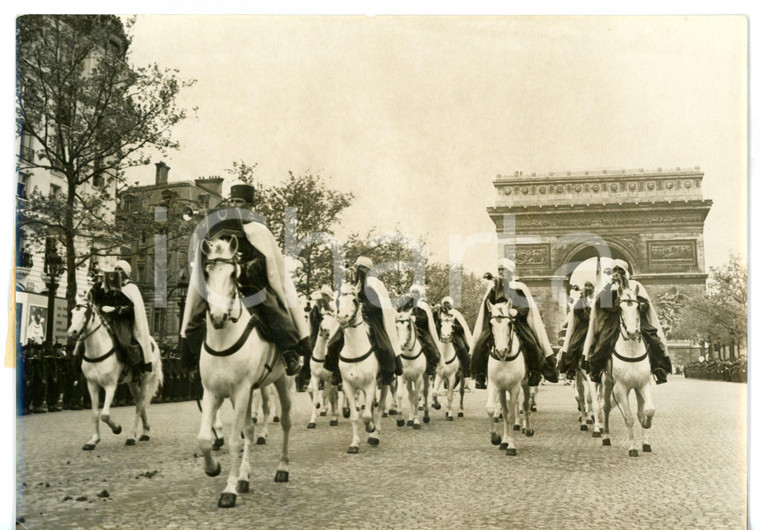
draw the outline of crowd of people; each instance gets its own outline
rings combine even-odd
[[[684,367],[684,376],[688,378],[716,380],[731,382],[741,382],[746,383],[748,375],[747,360],[746,356],[741,356],[734,360],[723,360],[719,359],[705,360],[702,362],[694,362]]]
[[[73,346],[65,346],[58,343],[54,344],[51,352],[47,352],[44,345],[30,342],[26,345],[17,347],[17,402],[19,415],[53,412],[64,410],[79,410],[91,408],[90,395],[81,368],[81,357],[73,354]],[[173,345],[167,344],[161,346],[164,381],[163,385],[152,402],[157,403],[175,402],[199,399],[202,395],[202,388],[197,371],[193,372],[183,369],[178,351]],[[127,385],[120,385],[115,396],[113,406],[133,406],[134,402]],[[101,404],[103,398],[101,389]]]

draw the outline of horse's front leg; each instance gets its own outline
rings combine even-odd
[[[600,407],[596,389],[588,374],[578,369],[578,380],[583,381],[583,385],[585,389],[584,397],[587,404],[591,407],[593,419],[593,431],[592,436],[595,438],[600,438],[603,427],[600,415]]]
[[[275,482],[289,482],[289,436],[292,422],[291,418],[292,402],[292,395],[287,376],[284,375],[274,383],[276,389],[279,396],[281,417],[282,439],[281,455],[275,477]]]
[[[523,432],[526,436],[530,437],[534,435],[534,431],[532,428],[530,421],[531,406],[532,396],[531,389],[526,378],[525,377],[521,383],[523,396],[523,411],[524,415],[523,420],[524,425],[523,428]]]
[[[441,386],[443,382],[443,378],[440,373],[436,372],[432,391],[433,399],[432,407],[436,410],[441,410],[441,405],[438,399],[438,394],[440,390],[440,386]]]
[[[423,414],[423,423],[429,423],[430,419],[429,412],[429,405],[430,383],[430,378],[427,374],[423,373],[422,378],[422,388]]]
[[[423,371],[413,382],[413,389],[411,397],[410,395],[410,400],[413,404],[412,413],[413,411],[413,429],[420,429],[421,427],[419,415],[420,403],[420,397],[422,390],[424,375]]]
[[[406,415],[407,421],[411,422],[412,414],[413,413],[412,409],[415,405],[413,403],[411,398],[412,394],[412,382],[405,370],[405,373],[402,377],[402,389],[406,389],[406,402],[407,400],[406,410],[403,403],[403,399],[401,396],[397,396],[400,412],[400,416],[396,421],[397,427],[403,427],[405,424],[404,416]]]
[[[110,418],[110,409],[117,387],[117,383],[113,383],[105,386],[105,396],[103,408],[99,418],[110,427],[113,434],[117,435],[121,433],[122,427]]]
[[[248,413],[246,409],[250,408],[251,404],[251,388],[250,384],[243,383],[236,389],[231,397],[233,408],[233,420],[228,441],[229,445],[230,467],[225,489],[223,491],[219,499],[218,504],[219,508],[229,508],[235,506],[237,494],[237,482],[240,474],[242,458],[240,448],[240,433],[245,431],[245,420]]]
[[[464,399],[466,384],[466,378],[462,375],[460,378],[459,393],[460,397],[459,404],[459,410],[457,416],[460,417],[464,417],[464,407],[463,403]]]
[[[504,418],[502,425],[503,435],[500,449],[506,449],[508,455],[512,456],[516,454],[516,449],[514,440],[510,429],[510,425],[514,425],[517,417],[518,396],[520,387],[518,383],[508,389],[499,389],[498,394]],[[506,397],[509,390],[509,399]]]
[[[89,394],[90,394],[93,426],[93,434],[86,444],[81,448],[84,450],[94,450],[96,445],[100,442],[99,425],[99,387],[97,383],[88,380],[87,383]]]
[[[655,412],[651,396],[651,386],[648,382],[642,390],[636,390],[638,406],[638,418],[639,422],[642,427],[642,448],[644,452],[651,452],[651,446],[649,442],[649,430],[652,424],[652,419]]]
[[[633,457],[638,456],[638,454],[633,431],[634,423],[634,419],[629,402],[629,389],[622,384],[616,382],[613,386],[612,391],[616,401],[618,408],[623,416],[629,435],[629,456]]]
[[[365,396],[365,407],[362,414],[362,420],[365,426],[365,431],[371,434],[367,441],[371,445],[376,445],[380,442],[377,438],[377,428],[374,416],[375,409],[374,402],[374,398],[377,389],[375,379],[372,377],[363,392]],[[373,439],[377,439],[377,443],[374,442]]]
[[[131,433],[127,438],[125,445],[130,446],[135,445],[136,441],[138,427],[141,419],[143,403],[140,388],[135,381],[131,381],[128,383],[129,389],[135,403],[135,414]]]
[[[337,387],[332,385],[328,378],[325,382],[325,389],[329,388],[329,401],[331,405],[331,412],[332,418],[330,421],[330,426],[338,426],[339,395]]]
[[[252,419],[252,408],[250,404],[245,407],[244,427],[243,428],[244,442],[242,460],[236,486],[236,493],[249,493],[250,471],[250,449],[254,434],[254,425]],[[249,397],[249,401],[253,400]]]
[[[495,406],[496,396],[496,385],[492,383],[488,385],[487,390],[486,412],[489,418],[489,424],[490,440],[493,445],[500,445],[504,439],[496,432],[496,422],[493,420],[496,412]]]
[[[352,427],[352,439],[347,452],[350,454],[354,454],[359,452],[359,445],[358,424],[359,420],[356,399],[356,390],[350,382],[345,379],[343,381],[344,397],[344,401],[347,405],[349,410],[349,415]]]
[[[317,411],[320,405],[319,400],[319,393],[318,389],[319,383],[319,379],[313,372],[308,389],[311,400],[312,410],[310,419],[307,428],[312,429],[316,428],[316,423]],[[323,399],[326,408],[327,399]]]
[[[368,444],[375,446],[379,444],[382,425],[383,411],[384,413],[386,399],[389,392],[389,385],[381,385],[380,390],[380,399],[377,407],[373,407],[372,414],[374,426],[374,431],[369,435]]]
[[[448,376],[447,401],[448,401],[446,415],[446,421],[453,421],[454,417],[452,412],[455,392],[454,385],[456,381],[456,372],[455,372]]]
[[[207,475],[213,477],[217,476],[221,471],[221,467],[212,454],[212,450],[215,440],[213,433],[213,423],[217,416],[218,410],[223,401],[222,397],[218,396],[207,389],[204,389],[202,401],[202,409],[201,424],[198,436],[199,447],[204,458],[204,470]]]
[[[603,435],[602,446],[611,446],[609,426],[609,418],[612,405],[612,381],[604,375],[604,383],[602,384],[603,404]]]

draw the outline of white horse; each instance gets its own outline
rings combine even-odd
[[[308,389],[312,404],[312,413],[307,428],[311,429],[316,428],[317,411],[320,406],[319,389],[320,381],[325,386],[322,394],[322,400],[324,407],[322,414],[326,415],[327,406],[329,403],[331,412],[330,426],[338,426],[339,395],[337,387],[332,385],[332,373],[324,367],[328,341],[338,324],[334,314],[330,311],[322,311],[322,320],[319,327],[319,331],[312,354],[310,362],[311,377]]]
[[[642,427],[642,448],[644,452],[651,452],[647,431],[651,427],[655,409],[651,394],[650,363],[646,346],[641,336],[638,294],[638,285],[633,288],[619,289],[620,311],[620,332],[603,377],[604,401],[604,418],[603,445],[609,446],[609,413],[612,406],[611,397],[613,397],[625,421],[629,436],[629,456],[634,457],[638,456],[638,446],[634,434],[634,420],[629,401],[630,392],[634,391],[637,402],[637,418]]]
[[[110,409],[117,386],[121,383],[128,384],[135,403],[135,414],[131,436],[127,438],[126,445],[134,445],[139,423],[142,419],[142,434],[139,441],[148,441],[150,429],[147,416],[147,408],[163,381],[162,365],[160,352],[154,340],[150,338],[151,350],[146,355],[146,362],[152,363],[153,371],[141,374],[136,379],[130,369],[114,354],[116,346],[107,326],[90,301],[78,303],[73,309],[71,315],[71,324],[67,332],[69,338],[83,343],[82,371],[86,379],[91,400],[94,431],[89,441],[83,446],[83,450],[93,450],[100,440],[99,425],[100,420],[107,424],[115,435],[121,434],[122,427],[110,418]],[[99,414],[99,388],[105,389],[105,398],[102,410]]]
[[[426,359],[422,351],[422,346],[418,339],[415,322],[411,310],[398,313],[396,320],[396,327],[402,352],[400,355],[403,367],[402,382],[405,386],[407,391],[408,411],[406,425],[417,429],[421,428],[418,406],[422,397],[424,399],[424,412],[423,421],[427,424],[430,420],[428,402],[429,379],[425,377]],[[403,413],[401,418],[397,419],[397,426],[404,426]]]
[[[436,369],[436,376],[433,391],[433,407],[439,410],[440,406],[437,398],[443,384],[446,383],[446,391],[448,402],[446,413],[446,421],[453,421],[454,418],[452,410],[457,376],[460,371],[460,363],[456,353],[452,339],[453,339],[454,325],[455,320],[453,315],[442,314],[441,321],[440,341],[442,345],[441,359]],[[460,396],[458,417],[464,417],[463,407],[463,403],[465,384],[464,378],[461,379],[459,390]]]
[[[200,449],[203,455],[206,475],[214,477],[220,474],[222,468],[212,453],[213,441],[212,424],[224,399],[229,398],[233,406],[234,416],[229,441],[230,471],[225,488],[218,502],[219,507],[227,508],[235,505],[237,492],[244,493],[249,489],[250,468],[249,453],[254,430],[251,414],[252,390],[274,384],[279,394],[282,411],[282,450],[274,482],[287,482],[289,473],[288,441],[291,424],[290,412],[291,396],[283,362],[274,345],[262,339],[256,327],[257,321],[244,306],[237,281],[241,270],[236,255],[238,248],[237,240],[234,236],[229,240],[204,240],[200,247],[206,258],[203,272],[208,288],[206,336],[201,352],[199,365],[203,391],[202,421],[198,436]],[[240,431],[245,435],[242,458],[240,452]]]
[[[576,401],[578,405],[580,428],[581,431],[588,431],[588,425],[593,425],[593,430],[592,435],[595,439],[601,437],[602,423],[601,419],[599,398],[596,385],[592,382],[588,373],[581,369],[581,360],[580,358],[575,368]]]
[[[488,366],[488,395],[486,409],[490,422],[491,443],[505,450],[510,457],[516,455],[516,446],[509,427],[511,425],[519,427],[516,421],[521,390],[523,395],[524,434],[531,437],[534,433],[530,424],[530,388],[528,384],[526,363],[519,339],[514,331],[514,319],[517,314],[510,301],[493,304],[488,300],[488,308],[491,315],[490,324],[493,334],[494,344],[489,355]],[[498,395],[502,410],[506,415],[503,424],[503,435],[499,436],[496,431],[496,424],[494,420],[495,400]]]
[[[344,345],[339,357],[339,368],[342,376],[344,392],[348,405],[352,426],[352,440],[347,452],[351,454],[359,453],[359,438],[358,429],[359,413],[356,405],[357,391],[362,391],[366,405],[362,414],[362,420],[369,435],[367,443],[372,446],[379,446],[381,425],[382,409],[377,415],[374,404],[379,368],[379,364],[369,339],[369,329],[362,316],[361,304],[358,299],[358,286],[346,281],[339,292],[337,318],[344,335]],[[383,386],[379,403],[379,409],[384,408],[387,386]]]

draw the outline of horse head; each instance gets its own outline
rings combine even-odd
[[[324,339],[328,341],[335,327],[337,320],[335,314],[332,310],[321,310],[322,320],[319,326],[319,335]]]
[[[415,318],[411,309],[407,311],[401,311],[397,314],[396,321],[397,334],[402,348],[408,350],[413,347],[415,328],[414,330]]]
[[[493,335],[494,347],[497,355],[503,356],[511,353],[513,346],[513,325],[514,319],[517,315],[517,311],[512,306],[511,300],[507,301],[501,301],[493,304],[489,301],[487,302],[490,315],[490,323]]]
[[[440,339],[442,343],[450,343],[453,339],[455,318],[453,314],[447,313],[441,313],[441,322]]]
[[[229,240],[221,239],[203,240],[201,244],[201,250],[205,257],[203,272],[208,294],[208,312],[211,323],[215,329],[222,329],[230,318],[234,302],[238,297],[238,279],[240,275],[240,267],[237,256],[238,246],[237,238],[233,235]]]
[[[360,308],[360,303],[358,297],[358,292],[359,288],[358,284],[346,280],[342,285],[339,291],[337,302],[337,307],[336,318],[341,327],[345,328],[354,326],[356,321],[359,316]]]
[[[629,287],[622,290],[619,297],[620,317],[622,337],[626,340],[633,340],[637,341],[641,339],[640,324],[639,302],[638,298],[639,292],[639,287],[637,283],[633,288]]]
[[[71,315],[71,323],[67,331],[68,338],[72,340],[77,340],[84,334],[88,327],[92,318],[95,314],[94,309],[89,299],[78,298],[76,304],[72,310]]]

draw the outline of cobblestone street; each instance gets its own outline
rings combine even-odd
[[[219,453],[222,475],[209,479],[204,473],[196,439],[200,418],[195,402],[161,404],[150,407],[151,440],[128,448],[124,444],[134,409],[114,408],[111,416],[125,428],[117,437],[101,426],[102,441],[92,453],[80,450],[91,434],[89,411],[68,411],[17,418],[17,514],[22,528],[512,528],[746,528],[746,385],[685,379],[674,375],[669,383],[654,388],[656,413],[650,439],[654,452],[631,459],[627,453],[627,434],[619,410],[612,410],[610,448],[580,430],[571,387],[558,384],[542,385],[537,398],[538,411],[532,415],[535,437],[516,437],[518,456],[510,457],[490,444],[484,390],[465,394],[465,417],[445,423],[442,411],[431,410],[432,421],[420,430],[396,426],[395,415],[384,419],[380,447],[368,447],[364,431],[359,455],[345,453],[350,441],[350,422],[341,417],[338,427],[328,427],[328,418],[319,417],[316,430],[308,430],[307,393],[297,394],[291,442],[290,483],[274,483],[281,432],[279,424],[271,424],[267,445],[253,447],[251,493],[239,495],[235,509],[221,510],[216,505],[229,469],[226,449]],[[224,418],[231,417],[225,404]],[[97,496],[106,489],[108,497]]]

